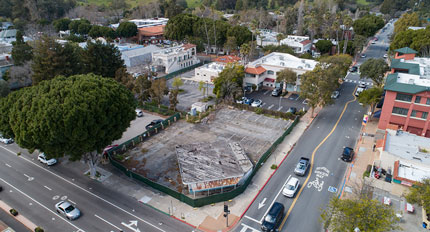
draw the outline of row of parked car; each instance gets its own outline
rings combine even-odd
[[[261,107],[262,105],[262,100],[259,99],[255,100],[251,98],[243,97],[237,100],[236,101],[237,104],[245,104],[249,105],[253,107]]]

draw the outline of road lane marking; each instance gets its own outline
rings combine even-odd
[[[22,156],[18,156],[16,157],[21,158],[25,160],[35,166],[51,174],[68,183],[87,193],[100,200],[106,203],[128,215],[133,217],[143,222],[148,225],[149,225],[158,230],[163,232],[167,232],[166,231],[141,218],[127,211],[120,207],[101,197],[95,194],[76,184],[53,172],[47,169],[40,166],[28,159]],[[1,147],[6,150],[15,155],[16,155],[16,153],[2,146],[0,146]],[[0,178],[0,180],[4,180],[2,179]]]
[[[262,224],[264,218],[267,214],[270,209],[273,205],[280,194],[283,190],[284,186],[286,185],[288,181],[291,177],[291,175],[289,175],[289,176],[285,182],[281,187],[279,191],[268,208],[267,209],[260,221],[259,223]]]
[[[265,206],[265,202],[267,199],[268,198],[264,198],[258,205],[258,209],[259,209]]]
[[[7,167],[11,167],[9,164],[5,163],[5,164]]]
[[[351,95],[355,98],[354,99],[349,101],[345,104],[344,108],[335,124],[332,129],[329,133],[318,145],[314,150],[312,153],[311,160],[310,170],[306,179],[303,184],[303,186],[306,186],[312,174],[314,159],[316,152],[325,142],[331,135],[334,132],[343,116],[346,110],[348,105],[356,100],[356,96],[354,94],[357,88],[357,85]],[[302,192],[305,188],[300,188],[300,189],[292,203],[283,220],[282,221],[281,225],[279,227],[279,231],[282,231],[282,229],[286,221],[294,207]]]
[[[261,224],[261,222],[257,220],[246,215],[244,217],[259,224]]]
[[[68,200],[68,201],[75,205],[77,204],[73,201],[69,199]]]
[[[53,190],[45,185],[44,187],[49,190],[51,191]]]
[[[8,182],[1,178],[0,179],[2,181],[20,193],[26,197],[30,199],[45,209],[58,217],[67,223],[72,226],[76,229],[80,230],[81,231],[85,231],[83,230],[71,223],[71,222],[60,216],[56,213],[36,200],[31,197],[19,189]]]
[[[245,232],[249,229],[253,231],[251,232],[259,232],[259,230],[253,228],[243,223],[240,224],[243,226],[241,230],[239,231],[241,232]]]
[[[95,214],[94,216],[106,223],[110,225],[120,231],[122,231],[122,229],[118,227],[106,220]]]

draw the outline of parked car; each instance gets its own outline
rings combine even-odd
[[[251,98],[247,98],[244,103],[245,104],[251,105],[254,101],[255,100]]]
[[[360,83],[358,86],[358,88],[361,88],[366,89],[367,85],[364,83]]]
[[[262,105],[262,100],[258,100],[260,99],[253,101],[251,105],[253,107],[261,107]]]
[[[374,41],[378,41],[378,37],[376,37],[375,36]]]
[[[282,221],[282,220],[284,216],[284,207],[283,203],[275,202],[270,209],[268,213],[264,217],[261,228],[262,231],[272,232],[277,231],[277,229]]]
[[[332,99],[336,99],[340,96],[340,92],[338,91],[334,91],[331,96]]]
[[[113,144],[115,145],[110,145],[104,148],[103,153],[103,154],[107,154],[107,152],[111,149],[115,147],[116,147],[120,146],[117,144]]]
[[[49,166],[53,165],[57,163],[57,160],[54,158],[52,158],[48,159],[45,153],[44,154],[43,152],[38,155],[38,159],[40,162]]]
[[[246,97],[242,97],[242,98],[236,100],[236,103],[239,104],[244,104],[244,102],[248,99]]]
[[[354,66],[350,67],[349,71],[352,72],[357,72],[358,71],[358,67],[357,66]]]
[[[55,208],[57,212],[63,215],[68,219],[70,220],[74,220],[80,217],[81,213],[79,209],[78,209],[68,202],[66,201],[61,201],[55,205]]]
[[[343,152],[341,156],[341,159],[346,162],[351,162],[353,160],[354,154],[355,153],[353,149],[353,148],[348,147],[344,147],[343,150]]]
[[[388,54],[384,54],[383,56],[384,58],[388,58]]]
[[[281,95],[282,91],[282,89],[280,88],[275,88],[275,90],[274,88],[271,94],[271,95],[276,97]]]
[[[368,56],[365,54],[361,54],[361,58],[366,58]]]
[[[358,87],[355,93],[355,97],[356,95],[357,97],[366,89],[359,87]]]
[[[389,49],[389,47],[386,47],[385,51],[388,51]]]
[[[375,40],[370,43],[372,44],[376,44],[376,41]]]
[[[310,164],[310,160],[308,158],[302,157],[301,157],[295,169],[294,168],[294,173],[299,176],[303,176],[305,175]]]
[[[8,138],[4,137],[1,133],[0,135],[0,142],[7,144],[10,144],[14,142],[15,141],[11,138]]]
[[[294,107],[290,107],[287,111],[287,113],[290,113],[295,114],[297,111],[298,110]]]
[[[143,111],[139,109],[136,109],[135,112],[136,112],[136,116],[139,117],[143,117]]]
[[[284,187],[283,191],[282,192],[284,196],[292,198],[294,197],[299,187],[300,183],[300,182],[297,178],[293,177],[290,178],[290,179]]]
[[[159,119],[155,120],[152,121],[152,122],[147,125],[146,125],[145,129],[146,127],[146,130],[148,130],[158,125],[159,124],[160,124],[165,120]]]

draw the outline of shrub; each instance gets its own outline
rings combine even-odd
[[[36,227],[34,231],[35,232],[45,232],[43,231],[45,230],[40,227]]]
[[[19,152],[18,151],[17,156],[20,156],[21,154],[21,152]]]
[[[271,169],[276,169],[277,167],[277,165],[276,164],[272,164],[271,167]]]
[[[370,176],[370,172],[366,170],[363,174],[363,180],[365,177],[369,177]]]
[[[14,216],[17,216],[18,215],[18,211],[12,208],[12,210],[11,208],[9,212]]]
[[[255,108],[255,113],[260,114],[262,114],[264,110],[261,108],[257,108],[256,110]]]

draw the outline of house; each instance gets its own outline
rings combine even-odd
[[[257,90],[263,87],[272,88],[279,86],[279,83],[276,83],[277,73],[283,69],[288,68],[292,70],[297,73],[298,77],[296,83],[293,85],[289,84],[285,87],[289,91],[296,92],[300,92],[300,75],[308,71],[313,70],[318,62],[313,60],[299,58],[295,56],[289,54],[283,53],[273,52],[248,64],[245,69],[244,86],[250,86],[257,85]]]
[[[160,72],[168,74],[200,63],[200,61],[197,57],[196,52],[196,45],[192,44],[184,44],[178,46],[166,48],[152,53],[152,63],[151,67],[152,71],[156,72]]]
[[[264,29],[260,29],[260,34],[256,36],[256,41],[258,46],[263,46],[274,45],[278,45],[279,43],[277,39],[278,32],[273,32],[270,30]]]
[[[280,44],[282,45],[286,45],[290,47],[294,50],[295,53],[299,54],[303,54],[307,52],[310,52],[312,45],[312,43],[308,36],[302,36],[288,35],[286,39],[281,40]]]
[[[11,30],[6,30],[0,31],[0,41],[1,41],[5,42],[10,43],[16,40],[16,36],[17,30],[15,29],[9,29]]]
[[[404,131],[399,130],[397,126],[392,125],[386,130],[385,135],[381,142],[382,146],[380,148],[380,160],[375,161],[375,164],[379,167],[385,170],[392,175],[393,182],[409,186],[412,186],[412,184],[425,178],[430,178],[430,138],[423,137]]]
[[[165,25],[158,25],[156,26],[146,27],[138,28],[138,41],[141,43],[149,43],[153,44],[162,43],[164,39],[164,33]]]
[[[11,22],[0,22],[0,31],[6,30],[13,26],[13,23]]]
[[[215,59],[213,63],[207,64],[204,65],[195,69],[195,79],[198,81],[202,81],[206,83],[213,83],[213,80],[217,77],[218,77],[219,73],[222,72],[226,65],[232,63],[240,63],[241,59],[241,58],[238,57],[233,55],[224,55],[226,56],[221,56]]]
[[[118,46],[119,49],[121,53],[121,57],[124,61],[124,65],[125,64],[127,68],[133,67],[141,65],[150,65],[152,60],[152,53],[160,50],[162,49],[154,45],[143,46],[141,45],[139,46]]]
[[[6,53],[2,53],[4,54],[0,54],[0,78],[2,77],[5,72],[13,66],[13,60],[11,59],[11,55]]]
[[[11,43],[4,42],[0,42],[0,54],[7,53],[11,53],[13,46]]]
[[[421,136],[430,137],[430,120],[429,116],[430,108],[430,58],[423,58],[415,57],[418,52],[409,48],[403,48],[395,50],[395,56],[391,63],[391,73],[388,74],[384,88],[385,92],[385,96],[380,118],[378,128],[385,130],[391,124],[396,125],[403,130]]]

